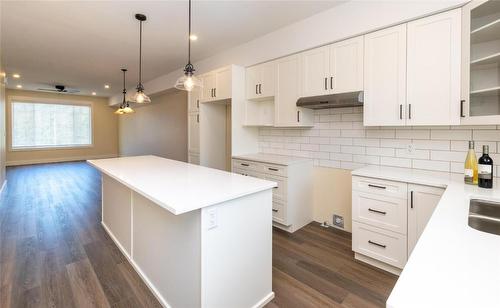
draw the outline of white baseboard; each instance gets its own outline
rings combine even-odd
[[[256,305],[253,306],[253,308],[261,308],[263,307],[271,301],[275,297],[275,293],[273,292],[270,293],[256,304]]]
[[[24,160],[8,161],[6,162],[6,166],[13,166],[24,165],[37,164],[52,163],[63,162],[78,161],[82,161],[90,159],[98,159],[118,157],[118,154],[104,154],[102,155],[97,155],[79,156],[59,158],[36,159],[30,160]]]
[[[163,307],[168,308],[172,308],[168,303],[154,286],[152,282],[148,278],[142,271],[138,265],[134,261],[127,252],[104,222],[105,221],[101,221],[102,226],[125,257],[143,281]],[[274,297],[274,292],[273,295]]]

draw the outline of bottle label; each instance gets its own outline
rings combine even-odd
[[[465,169],[464,175],[467,177],[473,177],[473,169]]]
[[[481,179],[487,179],[491,180],[492,178],[492,165],[488,165],[480,164],[478,166],[478,177]]]

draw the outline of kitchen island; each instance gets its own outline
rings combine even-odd
[[[102,225],[144,281],[162,304],[167,307],[262,307],[274,297],[272,289],[272,189],[276,183],[154,156],[137,156],[94,160],[87,162],[102,172]]]

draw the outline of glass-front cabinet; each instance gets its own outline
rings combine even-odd
[[[479,0],[468,3],[462,10],[462,29],[463,33],[462,40],[462,89],[461,114],[461,124],[475,124],[479,125],[500,124],[500,1],[490,0]]]

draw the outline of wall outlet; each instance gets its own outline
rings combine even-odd
[[[212,208],[207,211],[208,215],[208,222],[207,227],[208,229],[212,229],[217,227],[217,212],[216,208]]]
[[[415,151],[415,145],[413,143],[409,143],[407,146],[407,151],[409,155],[413,155]]]
[[[334,214],[333,217],[333,225],[335,226],[343,229],[344,227],[344,218],[342,216]]]

